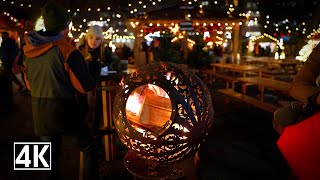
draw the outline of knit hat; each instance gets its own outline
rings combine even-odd
[[[91,35],[92,36],[97,36],[101,38],[103,40],[104,37],[102,33],[103,33],[103,31],[101,27],[97,25],[95,25],[91,26],[88,30],[87,35],[86,33],[86,38]]]
[[[44,24],[46,29],[46,31],[59,32],[63,30],[68,28],[68,23],[70,19],[69,16],[68,12],[60,5],[52,1],[50,1],[46,3],[42,9],[42,15],[44,20]]]

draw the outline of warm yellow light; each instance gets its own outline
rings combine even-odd
[[[173,27],[169,27],[169,29],[174,33],[172,34],[176,34],[179,30],[180,28],[178,24],[174,24],[176,25]]]
[[[35,29],[36,31],[45,30],[44,21],[42,16],[40,16],[36,22],[35,25]]]

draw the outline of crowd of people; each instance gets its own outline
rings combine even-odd
[[[132,56],[132,52],[128,46],[124,45],[121,49],[121,53],[115,54],[109,47],[105,45],[102,27],[95,25],[90,27],[85,35],[74,47],[69,41],[67,37],[70,18],[68,12],[60,5],[50,0],[42,9],[42,15],[44,20],[45,30],[30,32],[25,36],[25,44],[22,51],[19,50],[14,40],[10,38],[8,32],[2,32],[1,59],[4,72],[1,76],[6,78],[7,81],[16,83],[20,92],[26,89],[30,92],[32,99],[32,109],[34,124],[34,131],[41,141],[52,141],[52,170],[47,172],[47,179],[59,179],[59,154],[61,146],[61,136],[68,136],[72,138],[74,143],[84,153],[84,166],[85,178],[93,180],[99,179],[98,174],[96,151],[96,145],[87,122],[87,119],[90,108],[88,101],[92,95],[90,93],[95,87],[99,79],[101,68],[108,65],[108,70],[121,71],[120,58],[128,58]],[[314,114],[318,111],[320,104],[320,92],[319,85],[320,63],[318,59],[320,49],[320,45],[318,45],[305,64],[292,83],[290,90],[290,95],[298,101],[302,103],[302,108],[311,107],[312,112],[310,116]],[[289,114],[294,106],[291,105],[282,111],[280,110],[275,114],[274,127],[281,135],[287,126],[298,123],[298,119],[288,120]],[[22,68],[23,76],[23,82],[19,81],[12,70],[15,61]],[[142,44],[142,49],[145,53],[146,63],[149,63],[149,53],[150,49],[145,40]],[[222,48],[218,46],[214,48],[214,53],[217,58],[215,62],[220,62],[222,57]],[[285,118],[285,122],[281,121]]]
[[[262,47],[259,43],[255,43],[254,46],[253,55],[256,57],[266,56],[270,56],[271,54],[271,50],[270,46]]]
[[[16,42],[10,37],[8,32],[2,32],[1,35],[3,41],[1,45],[1,60],[4,73],[0,76],[8,82],[5,86],[12,87],[12,81],[16,83],[19,91],[30,90],[34,130],[35,134],[43,141],[50,141],[52,144],[52,166],[51,171],[46,172],[47,179],[61,179],[59,170],[62,136],[67,136],[71,138],[73,143],[83,152],[84,164],[84,178],[92,180],[99,179],[97,164],[97,146],[88,123],[88,114],[90,111],[90,105],[89,101],[92,95],[91,91],[95,88],[100,76],[101,67],[108,66],[108,70],[117,71],[121,71],[120,58],[107,46],[105,45],[102,27],[95,25],[90,27],[84,37],[74,46],[67,35],[69,30],[68,26],[70,21],[69,13],[60,5],[52,1],[48,1],[42,9],[42,14],[44,21],[45,30],[28,32],[24,38],[25,44],[20,52]],[[17,79],[16,75],[13,72],[13,65],[20,65],[22,69],[22,78],[25,85]],[[128,57],[128,48],[125,49]],[[11,106],[13,99],[10,100]],[[8,91],[14,91],[9,88]]]

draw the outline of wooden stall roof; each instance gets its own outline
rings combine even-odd
[[[189,21],[187,20],[186,19],[186,15],[189,14],[193,17],[189,19],[194,22],[205,23],[232,22],[240,22],[245,21],[245,18],[238,16],[229,16],[227,13],[227,9],[223,8],[219,8],[207,10],[204,8],[202,12],[204,13],[200,13],[200,10],[201,11],[199,7],[194,7],[191,9],[184,9],[180,7],[182,6],[173,6],[167,8],[153,11],[146,13],[147,17],[145,18],[131,18],[141,21],[151,22],[164,23],[168,23],[168,21],[171,23],[175,23],[183,21]]]
[[[15,32],[23,33],[25,30],[16,25],[16,23],[11,20],[10,21],[10,17],[6,16],[2,14],[2,16],[0,13],[0,33],[4,31],[17,31]]]

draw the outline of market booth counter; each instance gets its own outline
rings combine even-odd
[[[117,88],[119,88],[119,83],[121,79],[125,74],[121,72],[113,71],[106,71],[102,68],[100,79],[98,84],[95,89],[88,93],[89,107],[88,120],[92,130],[94,136],[98,137],[102,137],[102,142],[104,153],[103,153],[105,161],[111,161],[115,159],[115,150],[116,132],[115,127],[112,120],[112,111],[114,98]],[[84,154],[80,153],[80,162],[79,179],[83,179],[83,155]]]
[[[101,103],[102,107],[99,108],[102,109],[102,119],[103,127],[102,129],[98,129],[97,134],[104,134],[103,141],[104,141],[105,149],[105,160],[107,161],[114,160],[115,156],[114,152],[115,148],[114,141],[115,141],[114,137],[116,134],[115,127],[112,120],[112,115],[113,103],[116,90],[119,86],[119,83],[121,79],[123,74],[111,71],[110,71],[106,74],[102,74],[101,76],[100,83],[100,87],[99,87],[97,92],[95,93],[101,93]],[[96,122],[99,122],[99,120],[95,119]],[[100,116],[95,116],[98,117]]]

